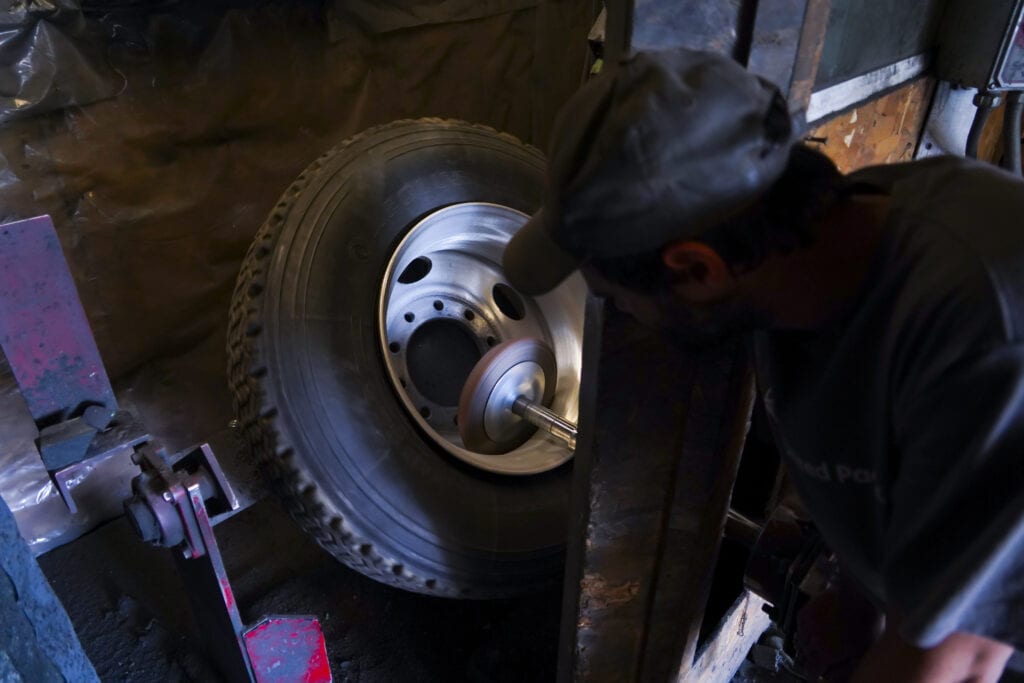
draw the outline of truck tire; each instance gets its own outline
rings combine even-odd
[[[521,224],[541,203],[545,163],[538,150],[485,127],[453,121],[417,120],[382,125],[349,139],[320,157],[288,188],[259,231],[244,260],[232,300],[228,333],[229,379],[240,429],[257,463],[300,526],[339,561],[378,581],[418,592],[447,597],[501,597],[542,588],[560,580],[568,511],[570,454],[558,454],[539,437],[516,453],[486,457],[461,450],[444,425],[454,417],[451,395],[487,346],[520,334],[547,335],[550,344],[561,346],[566,375],[561,410],[574,419],[575,400],[571,377],[578,374],[579,337],[582,326],[583,282],[571,283],[560,301],[536,303],[497,281],[485,292],[465,292],[465,279],[502,277],[488,264],[496,258],[493,243],[481,248],[476,226],[492,240],[511,223]],[[416,279],[422,299],[430,286],[442,292],[416,321],[403,283]],[[435,238],[433,262],[408,251],[412,235]],[[450,248],[452,239],[474,252],[465,272]],[[408,313],[390,309],[401,293]],[[403,314],[412,332],[398,330]]]

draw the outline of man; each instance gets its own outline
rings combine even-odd
[[[823,155],[794,143],[796,133],[778,90],[722,56],[682,50],[635,55],[583,87],[566,105],[556,124],[549,156],[549,186],[544,208],[514,237],[505,254],[506,275],[525,294],[542,294],[579,267],[592,288],[641,321],[685,342],[710,342],[732,332],[753,331],[759,388],[786,467],[804,504],[849,576],[886,615],[884,630],[857,665],[853,681],[996,681],[1024,632],[1024,183],[993,167],[952,158],[868,169],[843,177]]]

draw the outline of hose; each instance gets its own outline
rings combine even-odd
[[[992,110],[992,106],[986,103],[982,103],[977,105],[977,110],[968,135],[966,145],[966,156],[970,158],[977,158],[980,139],[983,130]]]
[[[1024,114],[1024,91],[1014,91],[1008,94],[1003,129],[1004,154],[1002,163],[1003,167],[1015,174],[1022,175],[1021,154],[1022,114]]]

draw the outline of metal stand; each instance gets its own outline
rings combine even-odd
[[[216,542],[209,516],[236,509],[238,504],[211,449],[205,444],[169,458],[154,446],[146,445],[136,455],[143,473],[131,483],[135,495],[125,503],[126,514],[143,540],[172,550],[180,574],[187,588],[194,614],[222,673],[231,681],[254,681],[258,683],[328,683],[332,680],[325,644],[318,620],[311,616],[268,616],[249,628],[244,625]]]

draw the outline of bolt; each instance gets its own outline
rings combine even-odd
[[[1001,98],[999,94],[986,92],[979,92],[973,97],[973,102],[977,107],[992,108],[998,107],[1001,102]]]
[[[161,531],[157,517],[149,506],[142,499],[134,498],[125,501],[125,513],[139,537],[146,543],[157,543],[161,537]]]

